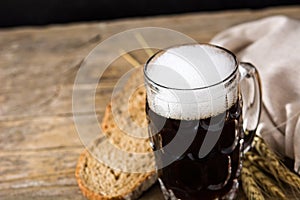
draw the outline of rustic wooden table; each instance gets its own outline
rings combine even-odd
[[[233,25],[267,16],[281,14],[300,19],[300,6],[272,8],[254,11],[250,10],[216,12],[212,13],[201,13],[143,18],[128,19],[100,22],[63,25],[55,25],[33,28],[28,27],[4,29],[0,29],[0,149],[0,199],[70,199],[74,200],[85,199],[80,193],[74,176],[74,172],[77,159],[84,147],[81,142],[74,126],[72,110],[72,88],[77,71],[83,58],[100,42],[116,33],[132,28],[148,26],[165,27],[179,31],[191,37],[200,42],[207,42],[217,33]],[[99,115],[103,114],[105,105],[109,101],[110,93],[122,70],[115,70],[105,74],[100,88],[96,95],[96,100],[101,106],[95,108]],[[157,185],[143,195],[141,199],[162,199],[158,186]],[[91,116],[91,111],[83,109],[81,115],[85,117]],[[125,60],[124,65],[128,65]]]

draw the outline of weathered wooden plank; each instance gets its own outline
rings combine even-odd
[[[75,164],[78,158],[78,154],[82,151],[82,146],[76,147],[65,147],[50,149],[18,151],[2,151],[0,154],[0,174],[1,178],[0,185],[0,199],[23,197],[22,196],[34,197],[42,199],[43,196],[50,197],[63,196],[68,197],[73,195],[78,192],[77,184],[74,178],[74,174]]]
[[[82,145],[81,137],[85,137],[83,135],[79,135],[76,130],[72,116],[63,116],[55,117],[47,116],[45,117],[41,117],[30,119],[10,121],[6,121],[0,122],[0,151],[1,149],[0,155],[4,152],[20,152],[28,150],[49,150],[57,148],[63,148],[78,147]],[[95,123],[91,120],[93,116],[88,114],[86,115],[78,115],[78,122],[81,127],[89,131],[96,136],[101,133],[95,132],[99,130],[92,128],[100,124],[92,124]],[[99,121],[101,118],[99,114]]]
[[[46,117],[65,116],[72,116],[72,99],[73,85],[66,86],[62,85],[61,87],[40,88],[36,88],[33,90],[26,88],[23,89],[25,90],[0,93],[0,104],[2,105],[0,109],[0,121],[7,121],[38,117]],[[112,89],[113,89],[114,83],[112,82],[108,84],[102,83],[100,87],[97,88],[95,95],[95,99],[90,95],[86,95],[88,91],[91,91],[91,85],[84,85],[83,87],[79,87],[79,93],[83,95],[77,100],[81,106],[78,112],[87,113],[94,111],[86,105],[96,104],[95,108],[97,112],[103,112],[105,105],[109,102]]]
[[[81,194],[76,185],[73,185],[69,186],[58,186],[44,187],[46,186],[32,188],[28,187],[26,188],[12,189],[6,190],[6,193],[2,196],[0,195],[1,200],[2,199],[9,200],[82,200],[86,199]]]
[[[66,181],[58,183],[58,182],[51,181],[47,182],[47,179],[57,179],[56,181],[63,175],[68,175],[70,182],[74,183],[73,174],[76,160],[78,155],[83,149],[80,145],[79,147],[71,147],[47,149],[31,151],[28,150],[24,151],[5,151],[0,154],[0,161],[1,165],[0,172],[1,177],[0,186],[1,189],[17,188],[22,187],[26,187],[26,184],[32,186],[37,186],[44,185],[49,186],[66,183]],[[35,184],[40,180],[46,180],[46,181]]]

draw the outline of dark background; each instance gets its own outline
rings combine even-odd
[[[300,0],[151,0],[153,1],[145,0],[0,0],[0,27],[5,27],[25,25],[42,25],[54,23],[62,23],[80,21],[100,20],[121,18],[124,17],[147,16],[154,15],[180,13],[188,12],[205,11],[236,9],[248,8],[253,9],[257,9],[274,6],[300,4]]]

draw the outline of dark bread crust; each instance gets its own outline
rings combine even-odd
[[[115,200],[132,199],[136,199],[145,191],[149,188],[156,182],[157,178],[157,176],[155,172],[147,173],[144,174],[131,190],[130,190],[125,194],[114,196],[112,196],[108,197],[103,194],[98,193],[92,189],[87,186],[83,177],[82,177],[85,172],[86,167],[90,169],[88,170],[96,170],[98,169],[89,168],[88,161],[92,159],[93,163],[98,161],[93,158],[87,150],[84,150],[81,154],[78,160],[75,172],[76,179],[79,187],[81,191],[86,198],[90,200]],[[101,165],[101,163],[98,164]]]

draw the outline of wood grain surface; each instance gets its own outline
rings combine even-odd
[[[281,7],[258,10],[227,11],[211,13],[200,13],[142,18],[126,19],[111,21],[63,25],[54,25],[34,28],[28,27],[4,29],[0,29],[0,165],[0,199],[65,199],[80,200],[84,199],[79,190],[74,175],[75,165],[80,153],[84,148],[78,135],[73,121],[72,106],[72,90],[75,77],[83,59],[97,44],[115,34],[131,28],[150,26],[164,27],[179,31],[191,37],[200,42],[207,42],[217,33],[227,28],[240,23],[257,19],[267,16],[282,14],[300,19],[300,5],[291,7]],[[132,66],[121,58],[112,63],[113,67],[107,70],[102,78],[95,97],[96,111],[100,120],[105,107],[111,96],[111,92],[119,77]],[[142,196],[143,200],[162,199],[160,191],[157,185]],[[82,108],[79,113],[82,118],[87,118],[91,116],[93,111],[88,109]],[[82,86],[82,91],[89,87],[88,82]],[[90,102],[83,96],[82,101]],[[142,63],[146,58],[139,58]],[[90,74],[90,79],[97,78]],[[85,127],[89,128],[89,124],[85,123]]]

